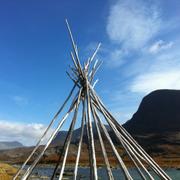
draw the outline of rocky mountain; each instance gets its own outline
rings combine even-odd
[[[11,142],[3,141],[1,142],[0,143],[0,150],[6,149],[10,149],[22,147],[24,146],[19,142],[15,141]]]
[[[172,162],[173,166],[177,166],[174,164],[180,164],[180,109],[179,111],[180,103],[180,90],[158,90],[151,93],[144,97],[137,111],[130,120],[123,125],[127,130],[148,153],[155,157],[162,158],[168,161],[169,160]]]
[[[165,133],[176,132],[180,132],[180,90],[159,90],[152,92],[143,98],[143,99],[137,111],[130,120],[125,123],[124,126],[130,133],[134,134]]]

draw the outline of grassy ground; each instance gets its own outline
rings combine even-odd
[[[13,176],[17,171],[17,169],[7,164],[3,163],[0,162],[0,180],[12,180]]]

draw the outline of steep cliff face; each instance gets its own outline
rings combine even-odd
[[[151,93],[144,97],[137,111],[130,120],[125,123],[124,126],[130,133],[135,134],[159,133],[163,133],[176,132],[180,131],[180,90],[158,90]]]

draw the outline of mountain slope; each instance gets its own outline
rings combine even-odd
[[[126,122],[123,126],[125,127],[127,131],[131,133],[132,135],[143,148],[150,154],[154,157],[158,156],[175,162],[176,160],[179,164],[180,156],[180,109],[179,111],[180,105],[180,90],[158,90],[151,93],[144,97],[137,111],[130,120]]]
[[[180,90],[157,90],[144,97],[137,111],[129,121],[124,124],[124,126],[130,133],[135,134],[157,133],[161,133],[178,132],[180,131]]]

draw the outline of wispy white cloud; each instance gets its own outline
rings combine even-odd
[[[128,55],[128,51],[120,49],[115,49],[113,50],[109,53],[108,53],[106,58],[104,58],[108,61],[106,61],[108,66],[112,68],[122,65],[124,62],[125,64],[124,57],[126,55]]]
[[[149,51],[151,53],[157,53],[161,51],[169,49],[173,46],[173,42],[170,42],[166,43],[166,42],[162,40],[160,40],[156,41],[153,45],[152,43],[152,46],[150,46]]]
[[[116,116],[118,118],[123,122],[133,115],[136,111],[143,97],[149,93],[155,90],[160,89],[180,89],[180,53],[179,49],[180,45],[180,40],[175,40],[172,48],[161,50],[157,53],[148,53],[146,50],[143,55],[139,57],[132,62],[128,64],[129,65],[121,69],[121,73],[122,77],[119,78],[119,87],[114,88],[112,94],[112,90],[108,95],[111,100],[111,106],[112,111]],[[129,115],[129,117],[125,115]]]
[[[42,135],[46,128],[46,126],[42,124],[36,123],[19,123],[12,121],[10,121],[0,120],[0,141],[18,141],[24,144],[25,145],[31,145],[35,144],[40,136]],[[50,132],[52,132],[51,129]]]
[[[12,96],[11,98],[16,104],[21,106],[26,105],[29,103],[29,102],[27,98],[22,96],[16,95],[17,96]]]
[[[122,45],[122,47],[130,49],[137,49],[143,47],[150,39],[156,35],[161,27],[161,24],[160,13],[159,9],[147,1],[137,0],[119,0],[111,7],[110,11],[107,24],[107,32],[109,36],[110,40],[111,40],[116,43]]]
[[[168,7],[164,7],[162,2],[161,7],[163,9],[159,9],[157,5],[157,1],[133,0],[118,0],[111,6],[107,23],[107,33],[110,40],[108,46],[111,47],[107,56],[110,57],[108,63],[108,67],[118,67],[119,75],[118,80],[108,96],[111,100],[110,107],[117,117],[123,117],[123,114],[132,115],[137,109],[143,97],[152,91],[159,89],[180,89],[180,35],[177,33],[179,28],[177,17],[172,16],[167,13]],[[128,120],[128,116],[124,116],[124,120]]]
[[[156,54],[153,56],[149,56],[147,55],[143,57],[147,59],[144,62],[144,66],[142,63],[140,69],[138,73],[134,75],[134,77],[130,83],[130,88],[131,92],[137,92],[146,94],[154,90],[161,89],[180,89],[180,70],[179,72],[180,66],[180,56],[179,45],[180,43],[175,43],[173,49],[167,51],[163,51],[163,53]],[[138,67],[136,63],[135,64],[133,68],[137,68]],[[148,65],[147,67],[147,63],[148,61]]]
[[[109,13],[106,26],[107,34],[110,40],[111,48],[109,48],[109,53],[105,53],[106,59],[108,59],[107,63],[108,67],[114,68],[120,66],[124,64],[131,58],[132,58],[132,54],[137,54],[144,53],[143,49],[148,49],[148,53],[151,51],[155,52],[155,47],[149,48],[149,45],[163,28],[163,21],[161,18],[161,11],[156,4],[148,1],[138,0],[119,0],[115,2],[117,3],[112,4]],[[163,49],[168,48],[168,46],[165,47],[166,44],[161,44],[164,45],[160,48]],[[157,47],[156,50],[157,52]]]
[[[180,71],[178,70],[169,70],[171,71],[159,72],[155,72],[139,75],[134,81],[131,86],[131,91],[134,92],[138,92],[147,94],[148,93],[157,89],[180,89]]]

